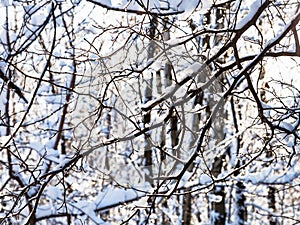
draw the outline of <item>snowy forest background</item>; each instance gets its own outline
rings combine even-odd
[[[0,4],[0,81],[0,224],[7,224],[161,224],[166,225],[221,224],[267,224],[271,225],[300,224],[300,139],[299,135],[300,113],[300,49],[299,34],[300,0],[109,0],[14,0],[2,0]]]

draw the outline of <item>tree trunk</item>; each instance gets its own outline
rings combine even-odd
[[[244,225],[247,219],[247,210],[245,204],[246,197],[245,197],[244,193],[245,187],[243,183],[239,181],[236,185],[236,206],[238,207],[236,207],[238,211],[237,212],[237,224],[240,225]]]
[[[153,175],[152,166],[152,147],[150,142],[149,139],[148,133],[145,133],[145,137],[144,156],[145,176],[145,180],[151,184],[152,185],[154,185],[152,179]],[[154,57],[155,51],[156,46],[154,41],[156,32],[157,22],[157,16],[154,16],[151,18],[149,32],[150,42],[148,52],[148,59],[150,59]],[[152,99],[153,95],[153,74],[151,74],[149,81],[146,85],[145,94],[145,99],[143,103],[146,103]],[[149,111],[144,114],[143,119],[143,120],[145,127],[149,125],[151,120],[151,111]]]
[[[211,223],[215,225],[225,225],[226,221],[226,211],[225,200],[226,194],[224,185],[220,184],[216,184],[213,190],[212,194],[216,197],[217,201],[212,200],[211,207]],[[227,116],[224,111],[224,107],[222,104],[215,118],[213,118],[211,127],[212,131],[213,143],[217,145],[224,140],[225,136],[226,135],[224,131],[225,121]],[[216,95],[223,92],[223,84],[224,86],[223,76],[219,76],[216,80],[214,85],[209,89],[210,94],[210,98],[208,100],[208,110],[212,110],[217,103],[214,95]],[[220,153],[217,148],[216,156],[213,161],[211,173],[216,178],[220,175],[222,171],[225,158],[226,151]],[[214,22],[217,29],[221,29],[224,28],[224,18],[226,15],[226,9],[216,9],[211,11],[214,15],[215,21],[206,21],[210,23]],[[216,34],[213,40],[208,39],[206,45],[207,47],[211,42],[215,46],[219,45],[223,37],[220,35]],[[221,56],[217,61],[226,61]],[[212,20],[212,17],[207,16],[208,20]],[[222,102],[222,99],[218,100]]]
[[[219,184],[216,184],[214,188],[212,193],[213,193],[218,201],[212,201],[211,206],[212,211],[210,217],[211,215],[211,224],[220,225],[225,225],[226,220],[226,216],[225,197],[226,195],[224,186]],[[220,174],[222,170],[224,157],[225,155],[221,156],[223,157],[215,157],[213,165],[212,174],[215,178],[216,177]]]
[[[268,195],[268,201],[269,209],[272,213],[276,212],[276,201],[275,197],[276,189],[275,187],[269,186]],[[269,220],[269,224],[272,225],[277,225],[277,223],[276,218],[271,215],[268,216]]]
[[[264,65],[262,65],[259,79],[262,83],[261,85],[262,87],[259,94],[260,94],[260,97],[263,103],[267,104],[268,101],[266,95],[266,89],[268,85],[265,80],[265,70]],[[272,213],[276,212],[276,197],[275,199],[276,188],[273,186],[269,186],[268,189],[268,203],[269,211]],[[270,225],[276,225],[277,223],[276,218],[274,217],[270,214],[268,217]],[[266,155],[267,158],[271,158],[273,155],[273,154],[271,150],[267,150]],[[269,163],[266,163],[266,167],[270,166]]]
[[[65,121],[66,120],[66,116],[68,112],[68,106],[72,96],[72,91],[75,87],[75,85],[77,70],[75,51],[75,46],[73,45],[74,41],[74,29],[70,29],[72,31],[69,31],[69,27],[67,25],[64,19],[64,17],[62,17],[63,24],[69,39],[70,49],[72,49],[72,63],[73,68],[71,80],[69,86],[69,90],[65,98],[65,103],[63,107],[62,113],[59,124],[55,142],[53,147],[56,151],[58,148],[59,142],[62,141],[62,143],[65,147],[65,140],[62,139]],[[61,150],[61,154],[66,154],[66,149],[64,146]]]

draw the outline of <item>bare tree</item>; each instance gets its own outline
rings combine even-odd
[[[1,1],[0,8],[3,17],[0,38],[0,76],[1,80],[0,99],[1,132],[0,187],[0,224],[133,224],[284,224],[299,223],[299,198],[293,194],[299,192],[299,126],[300,122],[299,97],[299,61],[300,49],[299,36],[300,4],[298,0],[282,1],[261,0],[205,1],[190,0],[176,1],[52,1],[43,0],[36,2],[26,1]]]

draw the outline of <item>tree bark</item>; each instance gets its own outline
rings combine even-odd
[[[148,182],[152,185],[154,185],[152,179],[153,175],[152,166],[152,147],[150,142],[149,139],[148,133],[145,133],[145,137],[144,156],[145,176],[145,180]],[[150,59],[154,57],[155,51],[156,46],[154,41],[155,39],[157,23],[157,16],[152,16],[150,23],[149,33],[150,41],[148,52],[148,59]],[[151,72],[151,76],[148,83],[146,84],[145,95],[145,99],[143,103],[146,103],[152,99],[153,95],[153,75]],[[143,119],[144,125],[145,127],[149,125],[151,120],[151,110],[144,114]]]
[[[212,211],[211,212],[211,223],[215,225],[225,225],[226,221],[226,211],[225,200],[226,194],[224,185],[220,184],[216,184],[213,190],[212,194],[215,195],[218,200],[216,201],[213,200],[211,204]],[[224,133],[225,120],[227,116],[224,111],[225,110],[222,104],[219,112],[213,120],[211,127],[213,132],[212,131],[213,143],[218,144],[225,139],[225,131]],[[209,89],[210,94],[210,98],[208,100],[208,110],[210,111],[216,104],[217,106],[217,101],[214,99],[216,94],[223,92],[223,84],[224,86],[223,76],[219,76],[216,80],[214,85]],[[211,172],[215,179],[220,175],[222,171],[225,158],[227,151],[221,152],[216,151],[218,155],[214,158]],[[213,12],[215,20],[215,25],[218,30],[224,28],[224,18],[226,15],[226,9],[218,9],[212,10],[210,15],[211,16],[207,15],[207,20],[212,20],[211,15]],[[223,37],[217,33],[212,41],[209,37],[206,41],[206,46],[210,46],[211,42],[215,46],[219,45]],[[221,57],[219,57],[218,61],[226,61]],[[213,21],[206,21],[210,24]],[[218,100],[222,102],[222,99]]]

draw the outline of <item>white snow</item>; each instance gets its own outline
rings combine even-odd
[[[49,197],[53,200],[55,200],[60,197],[62,196],[62,191],[56,186],[48,186],[46,190],[46,192],[48,196]]]
[[[11,136],[0,136],[0,143],[3,145],[7,143],[8,143],[8,142],[11,138]]]
[[[7,7],[7,6],[11,6],[13,1],[14,0],[1,0],[0,2],[0,6]]]
[[[180,73],[182,73],[188,75],[194,75],[204,69],[205,66],[202,64],[198,62],[196,62],[190,66]]]
[[[138,192],[134,190],[130,189],[125,190],[123,189],[109,189],[109,190],[102,192],[100,192],[94,201],[97,206],[97,207],[101,208],[105,207],[119,203],[122,203],[128,200],[137,198],[138,197],[144,196],[146,195],[142,192]]]
[[[210,9],[211,5],[212,7],[213,1],[211,0],[202,1],[196,0],[174,0],[166,2],[167,1],[151,0],[143,0],[139,2],[141,4],[138,4],[136,0],[132,1],[116,0],[104,0],[106,1],[98,0],[94,0],[94,2],[98,2],[102,4],[102,5],[106,5],[109,8],[117,7],[128,11],[129,10],[133,10],[146,11],[142,8],[144,7],[151,12],[162,13],[169,13],[180,12],[191,13],[197,6],[197,10],[203,13]],[[143,7],[140,6],[143,5]]]
[[[206,174],[201,174],[199,177],[199,184],[203,185],[210,184],[212,182],[212,178]]]
[[[250,6],[250,8],[248,14],[243,18],[239,21],[237,23],[235,28],[239,30],[240,29],[242,28],[251,21],[258,9],[263,5],[266,0],[255,0]]]
[[[295,130],[299,123],[299,118],[298,116],[296,121],[292,123],[284,120],[281,120],[280,122],[276,122],[272,124],[275,126],[278,126],[285,129],[290,132],[296,131]]]
[[[293,131],[294,127],[292,124],[284,121],[280,121],[280,122],[278,126],[285,129],[289,131]]]
[[[73,107],[69,107],[64,128],[64,138],[71,137],[65,142],[71,141],[70,145],[79,147],[84,151],[89,151],[90,146],[96,146],[98,152],[94,152],[95,157],[103,157],[99,160],[101,169],[105,167],[106,160],[109,161],[114,158],[115,160],[110,164],[110,168],[114,167],[122,170],[125,181],[132,175],[129,165],[133,165],[141,168],[138,161],[142,157],[136,153],[140,153],[144,148],[144,136],[140,139],[136,138],[129,132],[138,130],[128,121],[129,117],[137,126],[142,127],[141,117],[144,115],[140,111],[140,107],[149,107],[159,101],[176,97],[175,103],[178,114],[182,115],[179,122],[181,131],[180,138],[183,142],[177,145],[178,149],[182,147],[185,156],[191,152],[190,145],[190,136],[185,140],[184,132],[189,133],[189,126],[193,121],[189,114],[194,114],[206,107],[198,105],[192,109],[189,104],[184,104],[181,109],[176,103],[180,101],[187,90],[187,85],[190,89],[201,87],[202,83],[197,83],[198,74],[204,74],[204,76],[210,76],[209,71],[205,74],[206,71],[200,71],[207,68],[203,65],[199,61],[195,63],[197,54],[193,52],[194,48],[184,56],[183,51],[178,51],[177,45],[191,37],[191,33],[190,28],[185,21],[176,23],[184,33],[171,33],[171,39],[165,42],[163,47],[171,48],[167,52],[163,52],[161,56],[151,58],[151,59],[135,57],[139,52],[139,47],[145,48],[148,43],[143,43],[144,45],[140,46],[138,41],[134,42],[137,48],[132,52],[130,60],[123,61],[129,42],[126,35],[127,31],[122,28],[118,29],[119,23],[123,23],[121,27],[127,27],[131,29],[130,31],[146,32],[147,26],[147,21],[140,23],[139,19],[139,15],[134,15],[139,30],[133,25],[127,26],[126,21],[133,19],[125,13],[120,14],[112,11],[106,12],[103,18],[108,18],[106,21],[101,19],[103,9],[96,7],[92,4],[81,1],[82,7],[74,7],[74,13],[75,17],[71,19],[72,13],[63,14],[68,25],[72,19],[72,26],[70,30],[74,28],[75,40],[68,40],[66,29],[62,22],[62,15],[56,11],[57,21],[57,41],[53,57],[51,63],[51,69],[53,69],[54,83],[58,85],[56,88],[56,93],[51,93],[50,84],[42,82],[32,108],[22,106],[22,102],[16,103],[12,101],[11,106],[13,113],[12,120],[18,121],[25,110],[31,111],[26,117],[25,124],[14,123],[15,128],[20,125],[21,135],[16,135],[13,140],[18,148],[14,153],[19,155],[13,156],[14,160],[13,172],[20,177],[25,186],[34,181],[34,177],[38,179],[40,175],[46,172],[54,172],[59,171],[71,160],[67,156],[60,154],[60,151],[53,148],[55,140],[55,133],[57,133],[59,119],[61,118],[61,111],[55,113],[55,109],[62,106],[65,102],[64,94],[66,90],[61,91],[59,85],[69,85],[71,74],[74,70],[73,64],[70,60],[66,60],[65,57],[70,57],[72,54],[69,41],[73,41],[78,55],[85,55],[88,51],[89,54],[85,60],[78,59],[78,68],[77,72],[80,76],[81,81],[78,81],[78,85],[83,84],[85,92],[82,95],[94,96],[93,89],[97,89],[95,93],[102,97],[101,94],[105,88],[105,85],[114,78],[115,73],[110,71],[111,68],[118,71],[120,67],[125,68],[129,68],[128,63],[137,62],[137,68],[143,69],[148,66],[150,71],[143,70],[143,74],[136,75],[138,78],[127,79],[126,69],[117,74],[123,76],[119,79],[114,80],[114,86],[113,90],[107,90],[104,103],[108,107],[103,110],[105,110],[110,107],[115,107],[126,116],[120,116],[116,111],[112,110],[106,113],[111,115],[111,121],[103,123],[106,117],[100,117],[98,124],[94,124],[95,118],[100,115],[92,115],[93,112],[98,112],[95,106],[99,102],[83,101],[73,98],[68,103]],[[60,181],[62,174],[60,173],[51,180],[46,188],[39,203],[36,214],[38,218],[56,213],[64,213],[65,208],[63,204],[56,204],[66,200],[66,205],[70,213],[78,214],[78,218],[83,217],[88,217],[90,224],[105,224],[101,218],[101,213],[95,212],[102,208],[114,205],[118,205],[122,208],[124,202],[140,198],[138,203],[147,206],[147,198],[145,193],[152,193],[151,187],[141,184],[133,189],[117,187],[108,182],[103,171],[109,171],[109,169],[103,170],[94,170],[83,160],[77,163],[69,172],[64,181],[72,186],[71,191],[67,188],[65,193]],[[16,26],[17,31],[14,33],[12,28],[10,34],[10,41],[14,43],[14,50],[30,41],[34,41],[33,45],[24,50],[24,55],[21,53],[13,58],[13,64],[26,74],[35,77],[39,77],[40,73],[44,68],[46,62],[44,53],[45,49],[41,48],[39,44],[41,40],[45,45],[47,50],[49,50],[49,42],[48,38],[52,39],[53,29],[53,24],[50,22],[39,38],[35,40],[39,26],[49,14],[51,4],[48,4],[49,7],[45,7],[34,14],[34,10],[40,7],[28,6],[20,7],[20,11],[16,11],[15,15],[19,15],[16,23],[22,23],[23,10],[29,10],[33,15],[28,17],[29,24],[21,30],[18,30],[20,26]],[[260,132],[260,125],[253,124],[254,129],[248,127],[239,133],[234,135],[231,127],[225,132],[231,132],[231,136],[226,135],[226,139],[217,143],[212,148],[209,142],[204,151],[211,152],[203,157],[212,156],[205,158],[199,157],[194,161],[200,166],[192,178],[190,173],[185,173],[180,182],[179,187],[188,186],[188,185],[200,187],[204,185],[210,185],[213,181],[205,164],[211,165],[211,161],[221,148],[227,148],[229,145],[233,149],[231,158],[226,160],[230,160],[231,165],[227,166],[219,177],[224,176],[235,166],[237,160],[241,159],[248,160],[251,156],[254,148],[254,152],[262,147],[262,142],[255,138],[255,132],[258,132],[257,136],[265,137]],[[250,181],[254,184],[262,184],[262,182],[279,183],[281,182],[295,184],[295,178],[299,177],[299,161],[298,157],[299,149],[299,143],[295,143],[297,140],[295,136],[283,134],[279,143],[284,145],[284,155],[293,148],[297,153],[291,161],[291,168],[285,168],[285,159],[281,159],[282,149],[276,149],[276,161],[279,162],[276,167],[265,167],[257,165],[255,160],[255,166],[250,166],[240,172],[247,174],[237,177],[243,181],[248,182],[246,186],[251,188]],[[174,70],[176,74],[176,78],[179,82],[186,78],[192,78],[184,85],[178,87],[172,79],[172,85],[165,88],[165,80],[162,78],[162,95],[142,105],[140,103],[143,98],[143,93],[138,97],[139,85],[137,79],[140,81],[149,75],[149,71],[156,72],[165,68],[165,61],[161,60],[163,54],[167,55],[174,64]],[[153,12],[167,13],[181,11],[184,13],[175,18],[180,21],[183,16],[189,16],[200,19],[198,14],[206,12],[213,3],[218,4],[221,2],[209,0],[205,1],[193,0],[178,0],[170,1],[170,8],[166,9],[166,1],[160,0],[149,0],[149,9]],[[99,0],[97,1],[108,6],[117,7],[130,10],[144,10],[138,5],[136,0],[131,1],[123,0]],[[252,20],[254,15],[261,6],[267,0],[255,0],[252,3],[246,16],[238,21],[235,29],[242,29],[246,24]],[[274,122],[275,125],[286,129],[293,132],[298,124],[295,113],[286,117],[280,117],[281,121]],[[151,112],[151,122],[155,121],[157,123],[162,122],[171,103],[173,102],[169,101],[165,104],[160,104],[159,106],[163,112],[157,113],[156,109]],[[95,60],[98,64],[102,59],[100,54],[107,56],[103,61],[105,66],[119,64],[115,67],[107,68],[103,76],[101,68],[91,68],[91,76],[87,64],[93,64],[89,61]],[[155,145],[160,143],[162,139],[160,133],[156,130],[152,130],[148,132],[150,139]],[[2,43],[2,47],[1,51],[3,59],[7,57],[7,50],[5,46],[7,39],[5,29],[2,30],[0,38]],[[274,111],[276,111],[275,107],[271,101],[268,105],[262,103],[266,117],[273,116]],[[115,142],[115,138],[122,137],[128,137],[128,133],[134,138],[128,142],[121,142],[101,148],[104,143]],[[5,104],[7,100],[5,97],[6,90],[4,85],[4,87],[1,93],[1,116],[4,120]],[[24,87],[27,91],[26,95],[33,97],[33,92],[30,86],[31,82],[29,76],[24,83]],[[169,204],[170,208],[165,210],[167,215],[170,215],[172,221],[177,221],[172,212],[173,203],[179,204],[175,201]],[[94,39],[94,35],[102,31],[101,25],[104,28],[110,27],[113,31],[107,30],[107,36],[104,35]],[[9,181],[5,188],[12,193],[19,188]],[[38,190],[39,185],[28,188],[28,194],[34,196]],[[125,35],[115,41],[116,45],[112,46],[112,40],[121,30]],[[20,155],[20,159],[26,160],[29,167],[25,169],[16,158]],[[274,31],[275,38],[270,40],[263,33],[265,41],[271,44],[279,37]],[[266,158],[262,156],[259,162],[268,163],[272,163],[273,158]],[[6,143],[10,138],[10,136],[0,136],[0,144]],[[277,146],[280,135],[275,134],[276,138],[270,144],[270,146]],[[210,201],[218,202],[222,199],[214,195],[209,195]],[[3,0],[0,4],[2,6],[14,4],[12,0]],[[237,149],[237,136],[241,136],[242,142],[241,149]],[[101,132],[109,135],[111,139],[106,140],[102,142]],[[0,178],[1,182],[9,179],[9,173],[3,172],[4,175]],[[170,136],[167,133],[166,141],[166,145],[169,149],[171,145]],[[5,61],[1,59],[0,66],[5,72],[7,66]],[[96,51],[90,49],[89,43],[82,41],[84,38],[88,39],[93,45]],[[22,83],[22,75],[15,74],[15,78],[17,82]],[[266,69],[266,72],[274,74],[275,69],[274,65],[269,65],[273,70]],[[75,152],[74,149],[70,146],[67,152],[74,156]],[[294,112],[299,111],[298,107],[294,106],[287,109]],[[13,12],[11,15],[10,27],[14,28]],[[120,156],[120,152],[124,155],[127,160],[125,165]],[[252,0],[247,1],[236,1],[236,7],[239,3],[246,4]],[[65,1],[60,1],[62,4],[63,11],[67,9]],[[168,183],[159,190],[169,190]],[[217,100],[223,93],[215,94],[213,97]],[[28,177],[27,173],[29,169],[36,169]],[[70,131],[74,127],[79,130],[78,134],[74,132]],[[3,170],[6,169],[5,161],[7,157],[3,158]],[[263,185],[257,185],[257,191],[253,192],[254,194],[258,192]],[[118,177],[117,183],[120,185],[123,177]],[[259,40],[257,35],[253,33],[253,40]],[[217,48],[212,47],[210,53],[218,51]],[[291,67],[291,64],[287,66],[286,63],[281,63],[282,67]],[[201,126],[205,121],[205,117],[201,116]],[[191,61],[180,61],[186,56]],[[49,78],[48,74],[43,78],[46,82]],[[283,72],[285,78],[292,75]],[[5,19],[2,19],[2,28],[6,28],[4,27]],[[213,26],[217,24],[215,20],[209,25]],[[228,60],[228,64],[232,63],[233,57]],[[191,131],[197,136],[199,131]],[[190,50],[189,45],[187,41],[186,49]],[[168,123],[165,130],[169,130],[170,126]],[[147,4],[147,0],[141,0],[145,5]],[[199,23],[198,30],[203,29]],[[176,29],[174,25],[170,30],[172,31]],[[108,58],[107,52],[113,55]],[[77,106],[73,106],[76,104],[75,99],[79,102]],[[198,3],[198,8],[192,13]],[[248,121],[240,126],[246,126]],[[177,160],[184,162],[185,158]],[[55,57],[62,57],[56,61]],[[247,114],[246,110],[240,112]],[[212,15],[212,20],[217,19]],[[250,130],[253,134],[246,133]],[[0,152],[5,156],[5,151]],[[201,20],[193,20],[197,23]],[[176,62],[178,56],[180,62]],[[294,72],[294,76],[298,74],[298,72]],[[73,118],[75,114],[79,118]],[[245,121],[237,121],[241,124]],[[136,201],[131,205],[137,205]],[[158,217],[154,213],[153,218]],[[128,82],[127,86],[122,84]],[[101,53],[97,54],[97,49]],[[269,64],[267,60],[263,62]],[[81,83],[83,79],[87,81]],[[34,81],[31,86],[35,86]],[[230,115],[227,120],[231,120]],[[143,127],[152,126],[150,124]],[[2,134],[6,134],[3,129]],[[121,214],[123,209],[119,209]],[[285,68],[284,72],[289,71]],[[240,105],[245,103],[236,103]],[[6,11],[1,8],[2,12]],[[101,77],[98,81],[96,78]],[[291,82],[292,85],[298,86]],[[44,118],[45,115],[50,117]],[[102,43],[104,45],[101,50]],[[2,126],[1,130],[6,126]],[[142,190],[146,192],[144,192],[136,190]],[[225,67],[225,64],[220,65]],[[78,107],[80,112],[77,112]],[[247,55],[251,53],[246,52]],[[63,198],[65,194],[66,199]],[[103,40],[97,40],[103,38]],[[31,54],[32,52],[37,54]],[[43,122],[38,121],[43,120]]]

